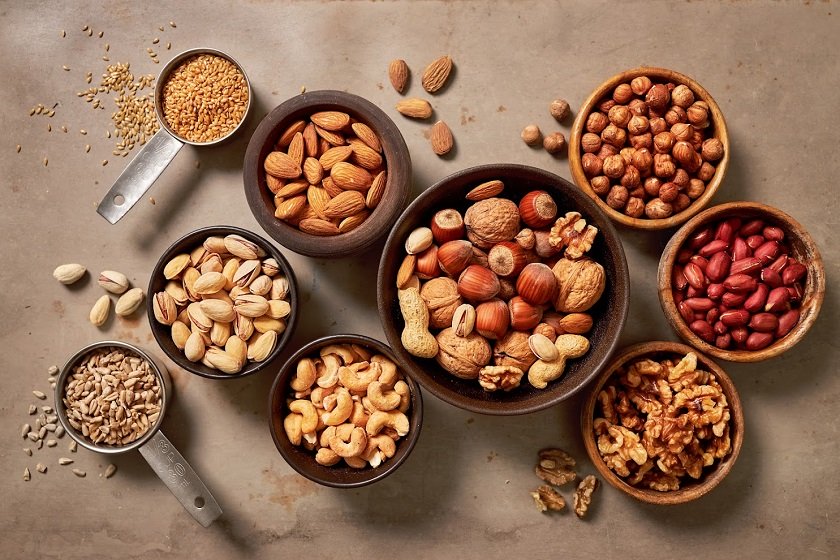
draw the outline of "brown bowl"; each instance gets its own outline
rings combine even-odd
[[[362,252],[370,247],[389,230],[407,202],[410,190],[411,162],[407,146],[397,126],[380,108],[359,96],[339,91],[323,90],[304,93],[291,98],[272,110],[260,123],[252,136],[245,155],[243,176],[246,197],[250,208],[259,225],[277,242],[298,253],[313,257],[342,257]],[[267,187],[263,163],[281,134],[295,121],[302,120],[319,111],[341,111],[349,114],[353,119],[366,124],[379,136],[387,166],[387,182],[382,200],[371,214],[361,225],[346,233],[333,236],[317,236],[305,233],[275,217],[274,196]]]
[[[619,352],[593,383],[582,410],[581,421],[582,434],[586,450],[597,471],[612,486],[641,501],[653,504],[670,505],[688,502],[703,496],[717,486],[731,470],[739,454],[743,442],[744,422],[742,407],[738,393],[730,377],[713,361],[690,347],[678,342],[642,342]],[[698,367],[715,375],[726,397],[730,411],[730,427],[731,453],[713,464],[712,468],[705,468],[700,478],[696,481],[687,477],[683,478],[681,487],[677,490],[661,491],[634,486],[626,482],[608,467],[600,455],[594,433],[594,414],[598,395],[606,383],[618,368],[630,362],[646,358],[660,360],[669,358],[678,360],[689,352],[697,354]]]
[[[388,341],[403,368],[427,390],[439,398],[456,406],[474,412],[497,415],[514,415],[535,412],[561,402],[579,391],[601,370],[615,348],[627,316],[629,301],[629,276],[624,252],[614,226],[594,202],[568,181],[541,169],[515,164],[492,164],[467,169],[448,176],[426,190],[405,210],[387,239],[380,262],[377,283],[379,315]],[[562,378],[550,383],[546,389],[539,390],[526,383],[511,392],[485,392],[477,381],[457,378],[445,370],[434,359],[422,359],[411,355],[402,347],[401,336],[404,324],[398,303],[396,281],[397,271],[405,255],[404,244],[409,233],[419,226],[427,226],[436,211],[452,207],[462,212],[472,203],[464,198],[466,193],[479,184],[494,179],[501,179],[506,186],[502,195],[517,201],[529,191],[540,188],[551,194],[561,212],[578,210],[588,222],[600,229],[589,255],[605,268],[608,287],[590,312],[595,320],[592,330],[587,334],[592,348],[583,357],[569,363]]]
[[[301,475],[313,481],[326,486],[338,488],[353,488],[368,485],[383,479],[395,471],[408,457],[417,442],[422,425],[423,409],[422,397],[419,386],[404,369],[403,373],[411,393],[411,407],[409,411],[409,433],[398,441],[395,455],[374,468],[355,469],[343,464],[334,466],[326,466],[316,463],[314,453],[301,447],[292,445],[287,436],[283,424],[289,393],[291,378],[295,374],[297,361],[305,357],[315,355],[321,347],[336,344],[357,344],[372,349],[398,363],[391,349],[380,341],[361,335],[346,334],[327,336],[313,341],[300,348],[281,368],[274,381],[269,396],[269,426],[272,437],[277,448],[287,463]]]
[[[767,205],[753,202],[732,202],[711,207],[693,218],[676,232],[666,246],[660,259],[658,270],[658,290],[660,303],[667,319],[679,336],[702,352],[725,360],[739,362],[756,362],[777,356],[790,349],[802,339],[817,319],[825,294],[825,272],[823,263],[815,243],[804,227],[786,213]],[[799,308],[801,313],[799,322],[787,335],[761,350],[724,350],[706,342],[690,330],[678,311],[671,284],[674,266],[680,249],[689,237],[705,225],[732,217],[747,219],[759,218],[783,230],[792,256],[806,266],[807,272],[803,297]]]
[[[727,169],[730,155],[730,144],[725,119],[713,97],[698,82],[687,76],[669,69],[644,66],[619,73],[605,81],[585,100],[574,121],[570,137],[568,154],[570,169],[573,181],[596,202],[601,209],[614,221],[630,228],[646,230],[658,230],[678,226],[705,208],[719,188]],[[697,99],[708,102],[711,119],[711,136],[720,140],[724,148],[724,156],[717,162],[715,174],[707,184],[704,193],[682,211],[663,219],[634,218],[612,208],[593,190],[589,180],[583,170],[582,163],[581,138],[585,131],[586,120],[600,102],[618,85],[641,76],[648,76],[655,83],[673,83],[677,85],[683,84],[689,87]]]
[[[279,355],[291,337],[297,321],[299,304],[295,274],[289,262],[276,247],[260,236],[250,231],[232,226],[212,226],[198,229],[183,236],[172,244],[161,256],[151,273],[147,292],[147,315],[152,332],[158,344],[168,357],[180,367],[199,376],[214,379],[234,379],[244,377],[269,368]],[[266,359],[261,362],[247,362],[240,372],[230,375],[208,367],[199,362],[190,362],[172,340],[170,327],[159,323],[154,316],[152,299],[155,293],[162,291],[167,282],[163,274],[163,269],[170,260],[181,253],[188,253],[210,236],[224,236],[236,234],[257,244],[280,265],[281,273],[289,280],[289,301],[292,311],[286,319],[286,329],[279,335],[274,349]]]

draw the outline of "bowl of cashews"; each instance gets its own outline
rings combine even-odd
[[[373,483],[389,475],[406,460],[418,439],[422,422],[423,405],[419,385],[402,371],[390,348],[380,341],[361,335],[346,334],[326,336],[313,341],[300,348],[281,368],[272,386],[269,397],[269,419],[271,435],[278,450],[289,465],[301,475],[322,485],[339,488],[353,488]]]

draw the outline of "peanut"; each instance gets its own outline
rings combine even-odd
[[[406,351],[415,356],[425,358],[432,358],[438,353],[438,345],[436,339],[429,331],[429,313],[425,303],[416,288],[411,287],[407,289],[398,291],[399,304],[405,324],[401,337],[401,341]]]

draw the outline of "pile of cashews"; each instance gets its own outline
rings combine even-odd
[[[387,357],[359,344],[331,344],[320,348],[318,357],[307,357],[299,360],[290,383],[292,396],[287,403],[288,412],[283,421],[285,433],[292,444],[316,452],[315,461],[324,466],[338,465],[342,460],[352,468],[377,467],[395,454],[398,440],[409,433],[409,419],[406,414],[410,407],[411,396],[409,387],[395,363]]]

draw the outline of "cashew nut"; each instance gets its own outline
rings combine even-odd
[[[349,442],[345,442],[337,435],[330,438],[329,443],[330,449],[335,452],[338,456],[346,458],[349,457],[358,457],[364,450],[367,444],[367,436],[364,429],[358,427],[354,427],[351,434]]]
[[[353,402],[348,391],[345,389],[340,389],[337,393],[337,401],[335,406],[332,411],[328,412],[323,418],[324,423],[329,426],[336,426],[345,422],[350,416],[353,411]]]
[[[344,459],[345,463],[352,468],[359,469],[365,468],[369,464],[359,457],[345,457]]]
[[[376,435],[386,427],[394,428],[399,436],[405,436],[409,430],[409,421],[406,415],[398,411],[377,411],[372,413],[366,426],[366,431],[368,435]]]
[[[429,331],[429,314],[427,306],[416,288],[410,288],[398,290],[398,299],[405,326],[401,336],[402,346],[412,355],[423,358],[434,358],[438,352],[438,344],[436,339]]]
[[[302,399],[309,396],[311,393],[311,389],[308,389],[304,391],[295,391],[294,394],[294,398],[297,399]]]
[[[382,371],[378,380],[381,383],[389,387],[393,387],[400,377],[396,364],[391,360],[383,355],[377,354],[370,358],[371,363],[378,363]]]
[[[358,359],[353,361],[370,361],[373,354],[369,349],[361,345],[353,343],[349,345],[352,351]]]
[[[401,396],[394,390],[383,390],[383,385],[378,381],[374,381],[368,385],[367,392],[367,397],[371,404],[379,410],[383,411],[387,411],[395,409],[401,404]]]
[[[315,382],[321,387],[326,388],[334,386],[338,381],[338,370],[341,364],[338,356],[334,354],[328,354],[321,359],[320,366],[316,361],[316,368],[318,371],[318,376]]]
[[[329,412],[333,410],[337,404],[337,400],[338,396],[335,392],[331,394],[324,397],[322,403],[322,407],[325,411]]]
[[[410,407],[411,403],[411,397],[409,385],[404,381],[401,380],[394,384],[394,390],[400,397],[400,403],[398,409],[399,411],[404,413],[407,412]]]
[[[336,427],[335,435],[345,442],[349,441],[353,430],[356,427],[350,423],[345,423]]]
[[[333,344],[321,348],[319,352],[322,359],[331,354],[340,357],[343,365],[347,365],[355,361],[355,357],[351,349],[348,345],[338,344]]]
[[[336,435],[337,430],[335,426],[328,426],[322,431],[319,439],[319,443],[320,447],[325,448],[329,448],[329,439]]]
[[[334,394],[335,386],[327,388],[319,387],[315,387],[310,394],[310,398],[314,405],[318,408],[324,408],[323,403],[324,398],[329,395]]]
[[[309,358],[305,358],[298,361],[295,374],[290,383],[290,387],[295,391],[306,391],[315,383],[316,379],[317,373],[314,361]]]
[[[378,409],[371,403],[369,398],[365,396],[365,397],[362,398],[362,404],[365,410],[368,414],[372,414],[372,413],[377,411]]]
[[[299,399],[294,401],[289,404],[289,409],[291,412],[300,414],[302,417],[301,429],[304,434],[314,434],[318,424],[318,412],[310,400]]]
[[[554,344],[560,355],[554,360],[550,361],[538,360],[528,369],[528,379],[531,385],[539,389],[544,389],[548,383],[561,377],[565,369],[567,360],[581,357],[589,350],[590,344],[588,339],[580,335],[570,334],[564,334],[557,337]]]
[[[396,443],[391,438],[384,435],[378,435],[376,436],[370,436],[363,456],[374,451],[379,451],[387,458],[393,457],[396,452]]]
[[[331,466],[337,464],[341,459],[331,448],[327,447],[322,447],[318,449],[315,458],[316,462],[324,466]]]
[[[381,367],[377,364],[372,364],[368,362],[358,362],[339,368],[339,382],[351,391],[362,394],[366,393],[369,385],[373,382],[377,380],[381,372]]]
[[[353,402],[353,411],[349,419],[349,422],[356,426],[365,428],[369,417],[369,415],[362,404],[363,403],[357,402]]]
[[[290,443],[295,446],[300,445],[303,433],[301,428],[303,419],[302,415],[293,413],[286,416],[283,421],[283,426]]]

